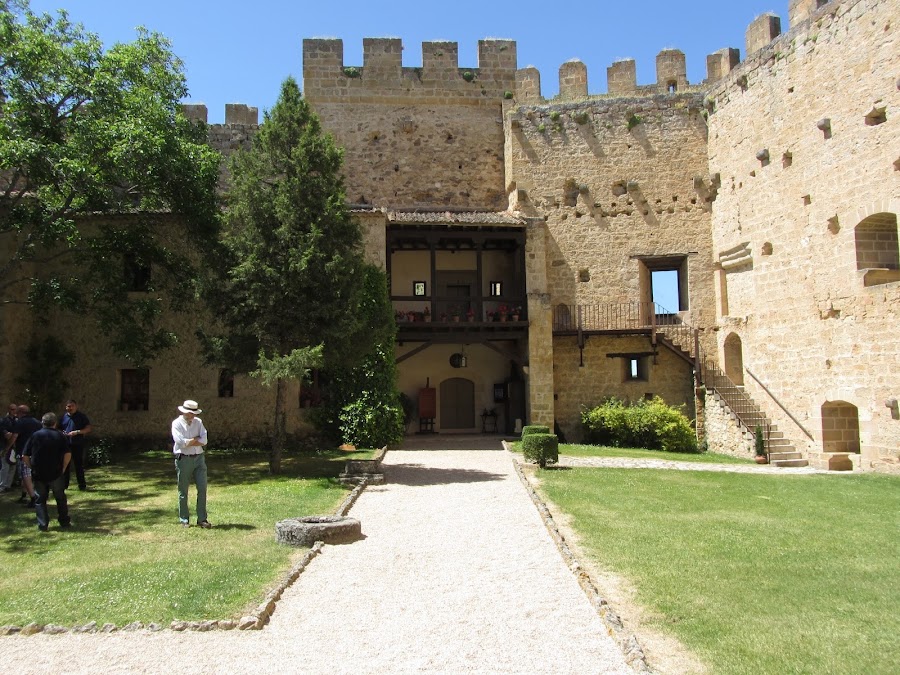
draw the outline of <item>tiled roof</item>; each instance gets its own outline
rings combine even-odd
[[[524,226],[526,221],[505,212],[457,212],[445,211],[423,212],[391,211],[387,213],[390,224],[430,224],[495,225]]]

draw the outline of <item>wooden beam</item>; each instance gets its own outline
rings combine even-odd
[[[429,341],[422,344],[408,352],[402,355],[396,359],[396,364],[398,364],[425,350],[433,345],[433,342]]]
[[[527,366],[529,364],[516,354],[500,347],[494,344],[490,341],[485,340],[476,344],[481,344],[490,349],[508,358],[521,367]]]

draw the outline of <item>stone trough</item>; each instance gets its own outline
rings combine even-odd
[[[368,479],[369,484],[383,484],[385,481],[381,466],[387,451],[387,446],[383,446],[371,459],[352,459],[346,461],[344,472],[339,475],[339,480],[343,483],[347,484],[352,483],[358,483],[364,478]]]
[[[276,523],[276,540],[280,543],[293,546],[311,546],[317,541],[321,541],[327,544],[340,544],[351,543],[362,538],[360,521],[346,516],[315,515],[298,518],[286,519]]]

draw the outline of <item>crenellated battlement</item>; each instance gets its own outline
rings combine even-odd
[[[244,104],[234,103],[225,104],[225,120],[224,125],[212,125],[215,126],[259,126],[259,115],[258,108]],[[190,120],[197,122],[208,123],[208,110],[206,104],[182,104],[181,108],[186,117]]]
[[[741,62],[739,48],[728,47],[706,56],[706,78],[702,82],[691,84],[687,78],[687,65],[684,53],[676,49],[664,49],[656,56],[656,83],[638,86],[636,64],[633,59],[618,60],[606,69],[607,83],[607,97],[623,97],[650,96],[698,91],[728,76]],[[559,69],[559,93],[555,101],[569,101],[588,98],[588,69],[580,60],[565,62]],[[752,56],[767,47],[782,35],[780,16],[767,12],[752,21],[746,31],[746,55]],[[516,71],[515,99],[522,104],[534,104],[547,101],[541,95],[540,74],[535,68],[531,67]],[[832,4],[829,0],[790,0],[789,11],[790,26],[794,27],[809,19],[821,9]]]
[[[422,44],[422,67],[403,67],[402,62],[403,43],[398,38],[365,38],[363,42],[363,66],[353,66],[344,64],[343,43],[341,39],[304,39],[303,44],[303,93],[312,102],[325,102],[334,100],[378,103],[414,98],[419,102],[438,101],[446,103],[456,100],[473,102],[496,101],[515,88],[517,60],[515,41],[490,39],[479,41],[478,66],[468,68],[458,66],[458,44],[454,42],[426,42]]]

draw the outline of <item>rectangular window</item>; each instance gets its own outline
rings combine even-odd
[[[219,371],[218,384],[218,398],[234,398],[234,372],[228,369],[222,369]]]
[[[138,369],[122,369],[118,371],[119,409],[125,411],[143,411],[149,409],[149,369],[142,368]]]
[[[139,260],[135,254],[127,253],[124,257],[124,278],[126,289],[130,292],[146,292],[150,290],[151,272],[150,265]]]
[[[648,381],[648,357],[636,356],[628,356],[623,359],[624,363],[624,381]]]

